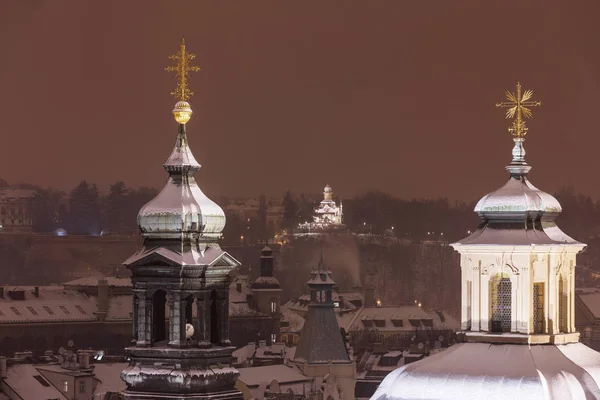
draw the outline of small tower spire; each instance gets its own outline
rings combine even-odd
[[[526,164],[525,157],[526,153],[523,145],[528,129],[526,125],[525,119],[534,117],[529,107],[534,107],[541,106],[541,102],[529,100],[533,97],[533,90],[528,90],[522,91],[521,83],[517,83],[516,88],[516,93],[506,91],[505,96],[508,101],[496,103],[496,107],[506,108],[506,119],[513,119],[512,125],[507,130],[512,134],[515,145],[512,151],[512,161],[510,165],[505,168],[513,175],[523,175],[528,173],[531,167]]]

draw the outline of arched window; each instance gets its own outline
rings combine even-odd
[[[511,291],[512,287],[509,275],[506,273],[497,273],[491,281],[490,295],[491,313],[491,332],[511,332]]]
[[[568,320],[567,316],[568,300],[568,294],[567,283],[562,274],[561,274],[559,279],[559,283],[558,287],[559,291],[559,331],[563,333],[568,333],[569,331]]]
[[[167,321],[165,309],[166,307],[166,292],[163,290],[158,290],[153,294],[152,303],[152,307],[153,311],[152,316],[152,342],[158,342],[167,340],[167,331],[166,327]]]
[[[219,326],[218,305],[217,294],[216,290],[212,290],[210,300],[211,298],[210,305],[210,339],[211,343],[215,344],[219,344],[220,340],[219,333]]]
[[[198,321],[197,317],[198,313],[197,300],[195,296],[189,296],[186,300],[185,319],[186,325],[191,324],[194,330],[194,334],[188,339],[197,340],[197,333],[199,332]],[[187,339],[187,334],[186,337]]]

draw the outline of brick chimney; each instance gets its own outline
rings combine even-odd
[[[374,307],[375,305],[374,287],[371,285],[365,285],[363,288],[364,303],[364,307]]]
[[[7,376],[7,358],[4,356],[0,356],[0,379],[8,377]]]
[[[108,310],[109,302],[109,290],[108,281],[105,279],[99,279],[97,286],[98,293],[97,302],[97,309],[96,314],[100,321],[104,321]]]

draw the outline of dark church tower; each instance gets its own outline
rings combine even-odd
[[[143,247],[123,264],[132,271],[133,295],[133,343],[127,350],[131,361],[121,376],[128,386],[124,394],[126,400],[173,399],[181,400],[242,399],[241,393],[233,388],[239,373],[232,366],[232,347],[228,337],[228,292],[230,271],[240,264],[220,247],[217,242],[225,225],[225,215],[220,207],[203,194],[193,176],[200,168],[187,143],[186,124],[193,113],[185,100],[192,94],[186,86],[188,72],[198,70],[188,64],[193,58],[182,43],[180,53],[171,57],[179,63],[171,69],[178,73],[179,83],[175,93],[179,100],[173,112],[179,125],[176,146],[163,166],[169,175],[166,185],[158,195],[141,209],[138,215],[138,223],[143,239]]]
[[[271,334],[269,340],[270,343],[278,341],[280,329],[281,312],[280,309],[281,288],[278,279],[273,275],[274,265],[274,259],[272,249],[267,245],[261,250],[260,265],[260,276],[252,283],[251,288],[256,303],[256,307],[259,312],[271,316],[272,320]]]

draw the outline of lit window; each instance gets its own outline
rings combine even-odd
[[[275,343],[277,340],[277,335],[274,333],[272,333],[271,336],[271,343]]]
[[[339,308],[340,306],[340,302],[338,301],[334,301],[333,303],[335,308]]]
[[[271,304],[271,312],[274,313],[278,310],[277,309],[276,302],[272,301]]]
[[[62,381],[62,386],[63,392],[68,392],[68,381]]]
[[[69,313],[70,315],[70,312],[66,307],[61,305],[61,306],[58,307],[64,312],[64,313],[68,315]]]
[[[85,381],[80,381],[79,384],[79,392],[81,393],[85,393],[86,385],[85,386]]]

